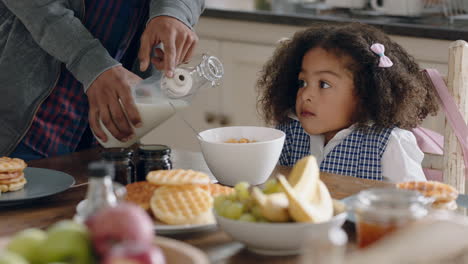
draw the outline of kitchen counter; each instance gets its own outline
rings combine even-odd
[[[468,40],[468,19],[462,20],[455,20],[453,24],[449,24],[449,19],[438,15],[415,17],[395,17],[378,15],[369,11],[365,12],[353,12],[343,9],[330,9],[317,14],[315,10],[303,5],[297,4],[288,6],[284,5],[282,9],[268,10],[262,10],[255,8],[254,1],[250,0],[229,1],[226,0],[222,1],[207,1],[205,10],[202,17],[232,20],[295,26],[307,26],[317,23],[321,23],[360,22],[372,25],[377,27],[392,35],[398,35],[412,37],[437,39],[442,40],[457,40],[459,39]]]

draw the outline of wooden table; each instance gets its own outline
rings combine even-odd
[[[59,220],[72,218],[75,213],[75,207],[85,196],[87,189],[86,167],[88,163],[99,158],[100,149],[93,149],[69,155],[28,162],[30,167],[36,167],[53,169],[65,172],[75,177],[76,183],[73,187],[64,192],[26,204],[9,207],[0,207],[0,236],[7,236],[25,228],[32,227],[45,228]],[[257,255],[246,250],[241,243],[233,241],[222,231],[216,231],[202,233],[172,236],[195,246],[206,252],[212,263],[267,263],[271,264],[282,263],[296,263],[298,258],[294,256],[282,257],[269,257]],[[373,187],[386,187],[392,184],[343,176],[324,173],[320,177],[328,187],[333,197],[339,199],[355,194],[361,190]],[[200,153],[176,151],[177,160],[173,163],[175,168],[191,168],[203,171],[207,169]],[[352,232],[353,226],[349,223],[345,225],[345,230]],[[287,174],[289,169],[279,168],[279,172]]]

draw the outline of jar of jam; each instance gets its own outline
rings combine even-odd
[[[114,167],[115,175],[113,180],[121,184],[126,185],[136,181],[136,175],[135,166],[133,160],[133,156],[134,152],[132,149],[124,148],[105,148],[101,154],[101,157],[106,161],[110,163]]]
[[[428,207],[434,199],[425,197],[419,193],[414,191],[389,188],[375,188],[362,191],[357,195],[357,199],[353,203],[352,208],[356,217],[356,221],[357,241],[360,248],[366,247],[399,228],[424,217],[428,214]]]
[[[137,179],[137,181],[145,181],[147,173],[154,170],[168,170],[172,169],[171,154],[171,150],[168,146],[155,144],[156,145],[140,145],[138,149]]]

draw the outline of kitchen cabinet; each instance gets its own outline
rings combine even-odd
[[[198,131],[221,126],[244,125],[264,125],[257,111],[256,103],[257,97],[255,85],[259,72],[264,64],[272,54],[278,40],[284,37],[290,37],[295,32],[305,28],[301,27],[252,22],[244,22],[235,20],[210,18],[202,17],[195,29],[200,39],[196,53],[209,52],[219,58],[224,66],[225,74],[219,87],[211,88],[205,88],[197,95],[189,108],[174,116],[142,139],[142,143],[164,143],[173,147],[195,151],[199,150],[198,142],[193,132],[181,119],[180,114]],[[435,68],[443,74],[447,74],[448,47],[451,41],[418,38],[398,36],[390,36],[409,52],[423,68]],[[440,114],[435,117],[431,117],[424,121],[424,126],[442,132],[444,123],[444,116]]]
[[[256,44],[236,42],[230,42],[224,41],[221,47],[221,52],[225,66],[226,73],[222,90],[222,108],[220,112],[229,120],[228,125],[265,125],[256,109],[257,95],[255,87],[259,72],[264,64],[273,53],[275,47],[260,44]]]

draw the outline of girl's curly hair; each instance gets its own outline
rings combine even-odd
[[[351,60],[347,67],[354,77],[355,92],[358,99],[358,106],[356,120],[356,124],[364,126],[371,121],[379,127],[391,127],[395,126],[407,129],[417,126],[429,114],[435,114],[438,109],[437,97],[433,88],[426,76],[422,72],[412,56],[407,53],[400,45],[391,40],[386,34],[374,27],[359,23],[351,23],[342,25],[317,25],[296,33],[292,39],[281,42],[273,55],[264,66],[257,81],[258,99],[258,105],[266,122],[271,124],[287,122],[289,112],[294,113],[296,97],[298,90],[298,78],[304,56],[310,49],[320,47],[339,56],[349,56]],[[378,68],[379,60],[378,55],[371,51],[370,46],[375,43],[382,43],[385,47],[385,55],[391,59],[394,64],[391,68]]]

